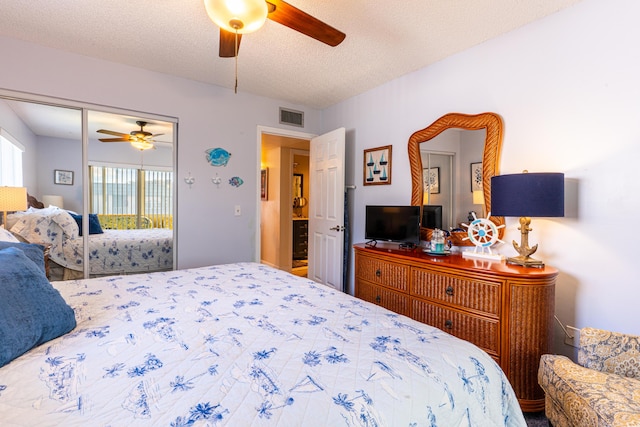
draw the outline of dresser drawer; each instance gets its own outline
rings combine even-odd
[[[417,320],[438,328],[457,337],[473,343],[484,350],[492,356],[499,356],[500,342],[500,325],[498,320],[486,318],[450,309],[435,304],[431,304],[414,298],[412,301],[412,317]]]
[[[356,280],[356,285],[355,289],[356,297],[388,309],[400,314],[409,315],[409,299],[408,295],[361,280]]]
[[[400,291],[407,292],[410,267],[406,265],[389,262],[367,256],[358,256],[356,259],[356,269],[355,274],[357,278],[363,279],[372,283],[394,288]]]
[[[412,268],[411,272],[412,280],[410,295],[423,298],[450,306],[473,310],[482,314],[494,317],[499,317],[501,304],[501,282],[495,282],[452,275],[427,269]]]

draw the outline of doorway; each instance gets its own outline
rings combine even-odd
[[[304,150],[296,149],[291,151],[292,159],[292,166],[293,172],[292,176],[291,195],[290,199],[293,207],[292,224],[292,273],[302,277],[307,277],[308,267],[309,209],[310,188],[309,169],[309,150]]]
[[[308,201],[311,196],[309,187],[308,168],[309,145],[312,135],[286,131],[281,129],[258,128],[261,177],[258,214],[260,219],[258,253],[257,258],[260,262],[282,270],[305,276],[307,271],[306,256],[307,235],[304,225],[308,223]],[[267,186],[263,192],[262,185]]]

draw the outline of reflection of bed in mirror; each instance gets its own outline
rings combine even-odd
[[[90,221],[89,250],[89,273],[91,277],[109,275],[138,273],[169,270],[173,269],[173,230],[160,228],[118,230],[102,229],[94,216]],[[8,226],[13,233],[26,242],[43,244],[48,247],[51,280],[69,280],[83,277],[84,264],[83,259],[83,239],[76,221],[68,211],[54,207],[44,208],[35,198],[29,197],[30,206],[27,211],[14,213],[9,216]]]

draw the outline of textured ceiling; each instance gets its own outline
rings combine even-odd
[[[239,59],[239,90],[317,108],[324,108],[540,18],[573,4],[580,0],[399,0],[391,1],[369,0],[289,0],[291,4],[346,33],[346,39],[338,47],[330,47],[269,20],[258,32],[243,36]],[[234,84],[234,59],[218,57],[218,28],[209,20],[202,0],[0,0],[0,34],[63,50],[231,88]]]

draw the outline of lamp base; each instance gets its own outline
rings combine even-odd
[[[509,264],[518,265],[525,267],[544,268],[545,264],[542,261],[526,256],[519,255],[521,256],[507,258],[506,262]]]
[[[507,263],[527,267],[543,268],[544,264],[543,262],[530,257],[530,255],[534,254],[538,248],[537,244],[532,247],[529,247],[528,238],[528,234],[531,230],[530,225],[531,221],[531,217],[520,217],[520,225],[519,229],[521,232],[521,242],[519,246],[517,242],[513,241],[513,246],[519,254],[519,256],[507,258]]]
[[[498,262],[502,261],[505,257],[503,255],[480,252],[470,251],[462,251],[462,257],[465,258],[479,259],[493,261]]]

